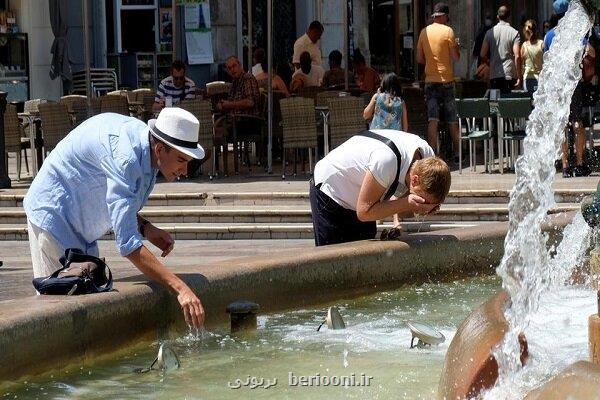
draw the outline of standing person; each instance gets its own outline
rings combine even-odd
[[[353,57],[354,79],[359,88],[364,91],[371,92],[376,91],[380,83],[380,78],[378,72],[374,69],[366,65],[366,61],[364,57],[360,52]]]
[[[89,118],[68,134],[49,155],[31,185],[23,202],[26,214],[34,277],[48,276],[61,267],[59,259],[70,248],[78,248],[90,255],[98,256],[98,240],[112,228],[119,252],[144,274],[172,291],[177,297],[189,326],[202,327],[204,311],[200,300],[184,282],[164,266],[142,242],[143,237],[162,251],[163,258],[173,250],[174,241],[169,233],[153,225],[139,214],[153,189],[158,171],[170,182],[185,174],[188,161],[203,158],[204,152],[198,142],[199,122],[192,114],[179,108],[164,108],[156,119],[151,119],[147,124],[135,118],[111,113],[102,114]]]
[[[555,0],[553,3],[553,8],[555,12],[551,17],[549,23],[549,29],[546,33],[544,37],[544,51],[549,51],[551,45],[553,41],[555,34],[555,30],[560,20],[565,14],[568,8],[569,0]]]
[[[251,69],[251,71],[252,75],[256,77],[260,74],[264,72],[265,72],[262,66],[262,65],[265,61],[267,57],[266,56],[265,50],[262,48],[258,48],[253,51],[252,56],[253,65]]]
[[[486,33],[492,28],[493,24],[493,20],[490,14],[486,13],[483,25],[480,28],[476,35],[472,55],[474,59],[474,63],[472,70],[477,77],[487,79],[487,76],[477,75],[476,72],[482,63],[481,56],[480,58],[481,49]]]
[[[438,135],[438,123],[440,119],[440,108],[442,108],[444,119],[448,124],[451,137],[452,137],[455,162],[458,162],[459,136],[455,98],[455,92],[453,64],[460,59],[460,51],[452,28],[447,25],[449,18],[449,7],[444,3],[438,3],[434,6],[433,15],[433,23],[422,30],[419,36],[416,56],[418,63],[425,64],[425,94],[428,116],[427,141],[432,148],[437,147]]]
[[[316,86],[320,86],[323,76],[323,70],[320,66],[312,64],[309,52],[303,52],[300,58],[300,69],[296,70],[292,76],[292,80],[290,84],[290,92],[297,92],[300,88]]]
[[[521,48],[521,56],[524,62],[524,76],[523,74],[524,89],[532,95],[535,90],[537,90],[539,73],[541,73],[543,62],[543,41],[538,38],[536,21],[531,19],[525,22],[523,30],[525,40]]]
[[[585,149],[585,127],[583,123],[583,94],[584,86],[589,83],[593,79],[595,72],[595,62],[596,54],[595,49],[591,46],[586,38],[581,40],[581,45],[585,48],[581,65],[582,67],[582,77],[575,88],[572,97],[570,105],[569,124],[565,132],[565,139],[562,144],[562,153],[561,157],[563,178],[586,176],[591,175],[591,170],[585,163],[584,155]],[[551,28],[546,35],[544,39],[544,48],[546,52],[550,49],[554,39],[557,25],[565,14],[568,8],[568,0],[557,0],[552,4],[555,12],[551,18]],[[569,158],[569,127],[573,130],[574,141],[573,145],[575,156],[575,166],[571,165]]]
[[[384,76],[379,89],[374,95],[365,109],[363,113],[364,120],[368,120],[372,118],[370,125],[370,129],[388,129],[408,131],[408,126],[406,106],[405,102],[401,99],[401,84],[399,79],[393,72]]]
[[[163,109],[168,101],[170,101],[172,106],[176,105],[182,100],[195,98],[195,82],[186,76],[186,66],[181,60],[175,60],[171,66],[171,75],[161,81],[157,90],[154,103],[152,109],[153,112],[158,112]]]
[[[497,15],[498,22],[492,29],[487,32],[482,47],[480,55],[484,62],[489,64],[490,70],[490,87],[493,89],[499,89],[502,94],[510,93],[511,89],[520,87],[522,74],[521,71],[521,62],[520,39],[518,31],[510,26],[509,22],[510,14],[509,8],[505,6],[501,6],[498,10]]]
[[[314,178],[310,182],[310,199],[316,246],[320,246],[369,239],[376,237],[376,221],[395,214],[406,216],[415,214],[424,215],[435,213],[448,194],[451,178],[449,168],[443,160],[436,158],[430,146],[418,136],[404,132],[391,130],[374,130],[355,135],[329,153],[315,165]]]
[[[318,21],[316,20],[311,22],[305,34],[298,38],[294,44],[292,62],[297,69],[300,68],[300,57],[302,53],[307,52],[310,54],[312,64],[321,66],[321,52],[319,43],[318,43],[324,31],[324,26]]]

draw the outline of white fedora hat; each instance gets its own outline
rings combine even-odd
[[[169,107],[162,110],[156,119],[152,119],[147,122],[152,135],[169,146],[185,154],[197,159],[204,158],[205,153],[203,148],[198,144],[199,130],[199,121],[192,113],[177,107]]]

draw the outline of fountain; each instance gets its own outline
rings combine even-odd
[[[462,324],[448,350],[438,394],[440,398],[463,398],[481,395],[485,398],[500,399],[522,398],[544,381],[532,382],[530,368],[523,368],[527,363],[527,342],[523,334],[527,329],[540,304],[540,297],[551,288],[557,289],[570,279],[572,270],[588,247],[590,232],[583,219],[593,226],[600,218],[600,189],[593,199],[588,199],[582,207],[582,215],[577,215],[563,236],[570,239],[561,243],[552,258],[553,248],[548,248],[546,235],[541,228],[554,199],[551,187],[555,175],[553,162],[559,154],[568,117],[570,100],[581,75],[580,63],[584,49],[580,41],[590,30],[595,12],[600,8],[600,0],[573,0],[557,29],[553,45],[546,55],[538,89],[534,96],[534,109],[529,118],[523,154],[517,161],[515,169],[517,178],[509,204],[509,231],[505,240],[505,254],[496,272],[502,279],[505,293],[497,296],[470,315]],[[577,386],[598,388],[598,384],[581,383],[599,381],[598,368],[589,363],[583,362],[569,366],[564,373],[553,378],[547,385],[560,388],[565,393],[579,394]],[[592,359],[598,363],[596,354],[600,348],[600,319],[597,314],[590,317],[589,325]],[[527,398],[549,398],[545,387]]]

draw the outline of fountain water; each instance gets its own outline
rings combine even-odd
[[[539,79],[540,83],[534,97],[534,108],[527,125],[527,134],[524,144],[524,155],[519,158],[515,167],[517,179],[509,202],[509,230],[505,242],[505,253],[497,272],[502,278],[504,288],[510,296],[510,302],[505,312],[508,328],[503,341],[493,352],[499,367],[499,376],[496,386],[485,396],[493,399],[523,397],[514,382],[521,369],[519,335],[526,330],[533,314],[538,309],[540,297],[553,283],[562,284],[569,275],[574,262],[583,251],[589,231],[579,215],[575,220],[572,230],[583,234],[583,240],[576,249],[566,243],[559,247],[557,257],[553,260],[547,247],[547,236],[542,231],[541,227],[554,200],[551,186],[554,179],[554,161],[559,154],[567,121],[572,94],[581,76],[580,64],[584,49],[581,41],[592,26],[591,10],[596,2],[572,0],[568,11],[557,27],[554,43],[544,59],[544,67]]]

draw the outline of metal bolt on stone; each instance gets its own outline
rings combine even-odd
[[[226,308],[226,312],[230,314],[231,330],[232,334],[237,332],[257,329],[257,313],[260,308],[259,304],[246,300],[239,300],[229,304]]]

